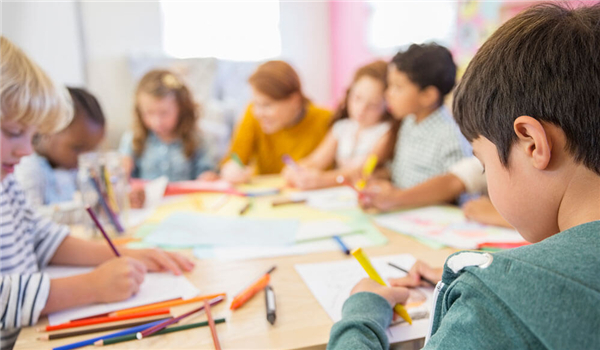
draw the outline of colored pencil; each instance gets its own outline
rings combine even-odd
[[[242,168],[246,167],[245,166],[243,162],[241,160],[237,154],[238,153],[232,153],[230,157],[236,164]]]
[[[105,323],[113,322],[131,319],[147,317],[159,315],[166,315],[170,314],[170,309],[164,308],[165,309],[160,309],[126,315],[118,316],[109,316],[85,319],[86,320],[74,321],[65,323],[57,325],[50,325],[43,327],[37,328],[38,332],[51,331],[74,328]]]
[[[371,154],[367,159],[364,164],[362,174],[362,178],[357,182],[356,187],[357,189],[362,190],[366,187],[367,182],[377,165],[378,161],[378,159],[377,155],[373,154]]]
[[[242,208],[239,213],[239,215],[244,215],[251,207],[253,202],[251,198]]]
[[[409,271],[393,263],[389,262],[387,264],[395,268],[408,274],[409,272]],[[437,285],[433,281],[427,278],[423,277],[420,279],[435,287]]]
[[[39,337],[38,336],[38,340],[46,341],[51,340],[60,339],[77,336],[96,333],[115,330],[132,327],[143,325],[152,322],[159,321],[163,321],[171,317],[158,317],[160,318],[145,319],[147,320],[131,322],[114,325],[86,329],[74,331],[49,334],[44,334]]]
[[[91,179],[90,179],[99,196],[98,200],[109,218],[109,219],[117,231],[117,232],[121,233],[125,231],[124,230],[118,219],[115,214],[110,208],[102,192],[99,184],[96,179],[92,177]]]
[[[238,294],[234,298],[230,306],[230,310],[235,310],[243,305],[257,293],[268,285],[270,281],[270,274],[275,270],[276,266],[272,266],[268,271]]]
[[[107,242],[117,257],[121,256],[119,252],[109,237],[95,214],[89,205],[86,209],[92,219],[98,228],[101,232]]]
[[[156,303],[133,308],[126,309],[117,311],[108,315],[113,316],[119,316],[138,313],[142,312],[146,312],[158,309],[168,308],[176,306],[184,305],[196,302],[200,302],[206,300],[213,299],[220,296],[226,297],[226,293],[219,293],[217,294],[205,295],[199,296],[185,300],[179,299]]]
[[[94,338],[89,339],[82,341],[53,348],[53,350],[70,350],[82,347],[89,345],[93,345],[97,341],[106,339],[119,337],[124,335],[133,334],[144,330],[157,324],[159,324],[164,321],[158,321],[149,323],[124,330],[106,335]]]
[[[294,161],[292,157],[286,154],[282,156],[282,161],[288,166],[292,168],[296,171],[297,171],[302,168]]]
[[[204,304],[198,308],[188,312],[182,315],[169,320],[158,324],[152,327],[139,332],[136,334],[136,338],[140,340],[167,327],[172,324],[176,323],[185,318],[204,309]],[[224,300],[224,296],[220,296],[209,301],[210,305],[215,305]]]
[[[221,350],[221,348],[220,344],[216,330],[215,323],[212,317],[210,303],[206,300],[204,301],[205,311],[209,325],[214,346],[216,350]]]
[[[344,254],[349,255],[350,255],[350,251],[349,249],[339,236],[335,235],[331,237],[337,242]]]
[[[154,336],[176,332],[200,327],[204,327],[209,325],[208,320],[203,322],[195,323],[184,325],[171,327],[164,329],[152,334],[149,336]],[[98,341],[93,345],[100,346],[110,345],[123,342],[137,340],[136,335],[132,334],[103,340]],[[225,318],[214,319],[215,324],[225,323]]]
[[[351,253],[361,265],[369,277],[381,285],[386,287],[386,284],[379,274],[372,265],[368,258],[363,252],[361,248],[357,248],[351,252]],[[412,325],[412,320],[410,316],[402,304],[398,304],[394,306],[394,311],[401,317],[411,325]]]
[[[299,204],[306,203],[307,201],[307,199],[291,199],[286,198],[282,199],[279,199],[272,201],[272,207],[276,207],[285,205],[294,204]]]

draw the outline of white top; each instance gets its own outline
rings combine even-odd
[[[332,128],[332,136],[337,140],[336,163],[338,167],[350,167],[362,165],[373,151],[377,143],[390,129],[390,122],[382,122],[360,131],[358,122],[350,119],[343,119],[336,122]]]
[[[487,194],[487,183],[485,175],[483,172],[483,167],[480,162],[476,157],[468,157],[454,164],[449,170],[449,172],[459,178],[466,188],[467,193],[472,194]]]

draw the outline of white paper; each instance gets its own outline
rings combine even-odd
[[[330,220],[325,220],[302,222],[296,234],[296,241],[299,242],[331,237],[335,235],[346,235],[357,231],[341,220],[332,219]]]
[[[342,186],[327,189],[299,192],[290,194],[290,199],[295,200],[307,200],[307,205],[315,209],[327,211],[336,210],[354,209],[359,207],[358,202],[358,195],[354,190],[346,186]]]
[[[194,254],[196,258],[203,259],[215,259],[223,261],[235,261],[286,256],[301,255],[329,251],[338,251],[343,254],[339,245],[332,239],[322,239],[314,241],[305,242],[287,246],[277,246],[267,247],[263,246],[247,247],[204,247],[194,249]],[[352,234],[341,237],[345,244],[351,249],[358,247],[364,247],[373,246],[371,240],[363,234]]]
[[[334,322],[341,320],[343,305],[350,295],[352,288],[363,278],[368,277],[365,271],[354,258],[341,261],[295,265],[295,269],[300,275],[317,300]],[[409,325],[405,322],[394,324],[387,331],[390,343],[423,338],[427,334],[431,311],[433,292],[433,288],[418,288],[411,291],[412,295],[406,307],[413,320],[413,325]],[[403,254],[390,256],[376,257],[371,259],[372,264],[386,282],[390,278],[398,278],[406,275],[405,273],[388,265],[389,261],[409,270],[415,262],[415,258],[410,255]]]
[[[144,208],[155,208],[161,204],[165,191],[169,181],[166,176],[162,176],[145,184],[144,188],[145,194]]]
[[[475,223],[467,220],[459,208],[438,206],[423,208],[381,215],[373,218],[374,222],[379,225],[400,233],[430,239],[454,248],[463,249],[477,249],[480,243],[489,242],[517,243],[524,242],[523,237],[515,230]]]
[[[140,291],[134,296],[126,300],[120,302],[97,304],[79,307],[74,308],[50,314],[48,318],[50,325],[55,325],[64,323],[73,320],[105,314],[116,311],[179,298],[188,299],[197,296],[200,291],[183,276],[176,276],[170,273],[149,273],[145,275],[145,279],[140,287]],[[89,272],[94,268],[87,268],[60,266],[50,266],[43,271],[48,273],[51,279],[71,276]]]

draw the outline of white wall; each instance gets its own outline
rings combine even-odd
[[[76,17],[77,8],[75,2],[12,2],[2,1],[1,5],[2,11],[2,22],[1,26],[2,34],[19,46],[55,80],[60,83],[83,87],[85,83],[83,56]]]

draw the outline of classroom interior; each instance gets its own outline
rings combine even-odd
[[[180,253],[195,262],[194,270],[177,277],[169,273],[149,273],[135,296],[120,302],[90,305],[56,312],[21,330],[13,349],[69,349],[102,345],[117,349],[326,349],[332,325],[341,319],[343,302],[349,297],[353,286],[367,275],[359,257],[363,251],[384,281],[405,276],[417,259],[441,268],[449,255],[460,250],[498,251],[528,244],[511,226],[475,222],[466,217],[461,205],[479,196],[465,193],[446,203],[388,211],[361,208],[361,192],[374,170],[392,166],[393,160],[361,165],[357,183],[341,176],[337,184],[311,189],[294,188],[281,174],[252,174],[248,181],[233,183],[222,179],[171,181],[162,176],[140,180],[124,172],[120,152],[123,137],[135,123],[136,87],[144,75],[153,69],[167,69],[188,87],[201,115],[194,127],[210,147],[214,172],[232,157],[230,146],[254,93],[248,80],[264,61],[281,60],[289,63],[298,74],[304,95],[315,105],[334,112],[345,98],[357,69],[378,59],[389,63],[397,52],[409,49],[410,45],[434,42],[449,49],[456,67],[457,82],[482,43],[503,23],[539,1],[282,1],[95,1],[1,2],[2,34],[18,46],[59,85],[86,89],[97,98],[105,117],[105,133],[93,153],[81,156],[75,174],[78,190],[77,200],[46,206],[44,213],[70,226],[72,236],[109,243],[118,256],[118,249],[159,248]],[[413,324],[399,318],[387,331],[392,349],[421,349],[432,317],[433,284],[413,289],[406,307]],[[48,266],[51,279],[89,272],[87,267]],[[137,336],[113,342],[102,336],[144,324]],[[182,320],[145,339],[149,324],[157,325],[171,316]],[[97,179],[90,173],[95,187],[81,183],[82,168],[99,170]],[[142,189],[145,203],[137,206],[129,202],[131,188]],[[460,145],[466,159],[473,154],[465,139]],[[287,168],[301,167],[300,159],[284,160]],[[442,103],[451,111],[451,93]]]

